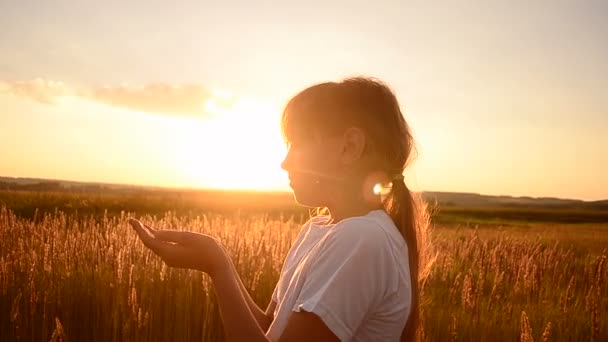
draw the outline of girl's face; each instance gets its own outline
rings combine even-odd
[[[339,137],[324,137],[317,136],[317,138],[294,142],[289,144],[287,154],[281,165],[282,168],[288,172],[291,187],[292,187],[296,201],[301,205],[309,207],[324,207],[328,205],[328,200],[331,194],[341,177],[340,153],[340,148],[341,142]]]

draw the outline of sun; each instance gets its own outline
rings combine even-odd
[[[208,110],[212,110],[213,117],[205,120],[193,120],[184,126],[176,151],[176,165],[189,184],[198,187],[224,189],[272,190],[282,190],[288,188],[287,174],[279,167],[286,153],[280,130],[280,107],[252,99],[239,99],[229,106],[217,105],[222,101],[211,101],[207,104]]]

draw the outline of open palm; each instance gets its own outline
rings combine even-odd
[[[137,233],[144,245],[150,249],[161,258],[170,267],[182,268],[199,270],[210,274],[214,273],[217,267],[226,255],[224,250],[219,242],[214,238],[208,235],[193,232],[170,230],[158,230],[146,225],[134,218],[130,218],[129,223]]]

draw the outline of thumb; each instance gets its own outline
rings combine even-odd
[[[132,227],[134,229],[138,232],[143,232],[151,238],[154,238],[154,231],[149,230],[149,229],[138,220],[133,218],[129,218],[128,222]]]
[[[152,227],[145,224],[142,225],[149,230],[149,231],[153,233],[153,234],[157,232],[158,230]]]

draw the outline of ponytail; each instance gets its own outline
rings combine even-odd
[[[399,174],[392,180],[392,189],[384,201],[385,208],[393,220],[407,244],[412,296],[410,313],[401,337],[401,341],[415,341],[420,339],[420,289],[422,282],[426,275],[420,272],[420,266],[427,266],[422,263],[424,249],[420,248],[428,243],[426,236],[429,224],[429,220],[426,210],[426,204],[419,195],[414,195],[408,188],[405,183],[401,174]]]

